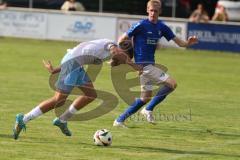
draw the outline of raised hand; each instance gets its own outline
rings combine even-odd
[[[48,61],[44,60],[42,61],[43,63],[45,68],[51,73],[52,73],[54,69],[53,68],[52,63],[51,65],[51,61],[47,60]]]
[[[48,61],[43,60],[42,62],[43,62],[45,68],[52,74],[53,74],[57,73],[61,71],[61,68],[60,67],[54,68],[53,67],[51,61],[47,60]]]
[[[188,39],[188,46],[198,43],[198,38],[195,36],[190,36]]]

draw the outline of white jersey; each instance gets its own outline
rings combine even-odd
[[[76,59],[80,65],[89,64],[99,63],[101,60],[101,62],[105,59],[111,56],[109,50],[112,45],[117,45],[112,40],[106,39],[97,39],[99,40],[95,40],[81,43],[72,49],[68,49],[67,52],[67,53],[63,58],[61,62],[61,64],[73,59]]]

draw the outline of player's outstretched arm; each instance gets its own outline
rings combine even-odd
[[[57,73],[61,71],[61,68],[59,67],[53,68],[53,65],[52,67],[51,61],[48,60],[48,61],[43,60],[44,67],[52,74],[53,74]]]
[[[131,66],[131,67],[137,71],[139,71],[140,75],[142,72],[142,67],[134,63],[129,56],[125,53],[124,52],[124,51],[116,46],[114,46],[110,48],[110,53],[111,51],[112,57],[110,63],[112,67],[117,66],[121,64],[127,64]]]
[[[133,68],[133,69],[139,72],[139,75],[141,75],[143,71],[143,67],[141,67],[141,66],[134,63],[130,60],[125,63],[129,65]]]
[[[192,45],[198,43],[198,38],[195,36],[191,36],[186,40],[188,41],[185,41],[177,37],[176,36],[173,40],[178,46],[183,47],[187,47]]]

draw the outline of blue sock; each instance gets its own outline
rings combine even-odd
[[[126,109],[124,113],[119,116],[117,120],[119,122],[123,122],[130,116],[139,110],[145,103],[140,99],[136,99],[134,103]]]
[[[173,91],[173,89],[165,85],[165,86],[162,87],[156,95],[149,103],[146,107],[146,110],[150,111],[154,111],[153,110],[157,104],[158,104],[164,100],[169,93]]]

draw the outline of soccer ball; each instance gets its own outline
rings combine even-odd
[[[112,135],[110,131],[106,129],[100,129],[102,130],[97,130],[94,135],[93,137],[94,143],[95,145],[102,146],[110,146],[112,142]]]

